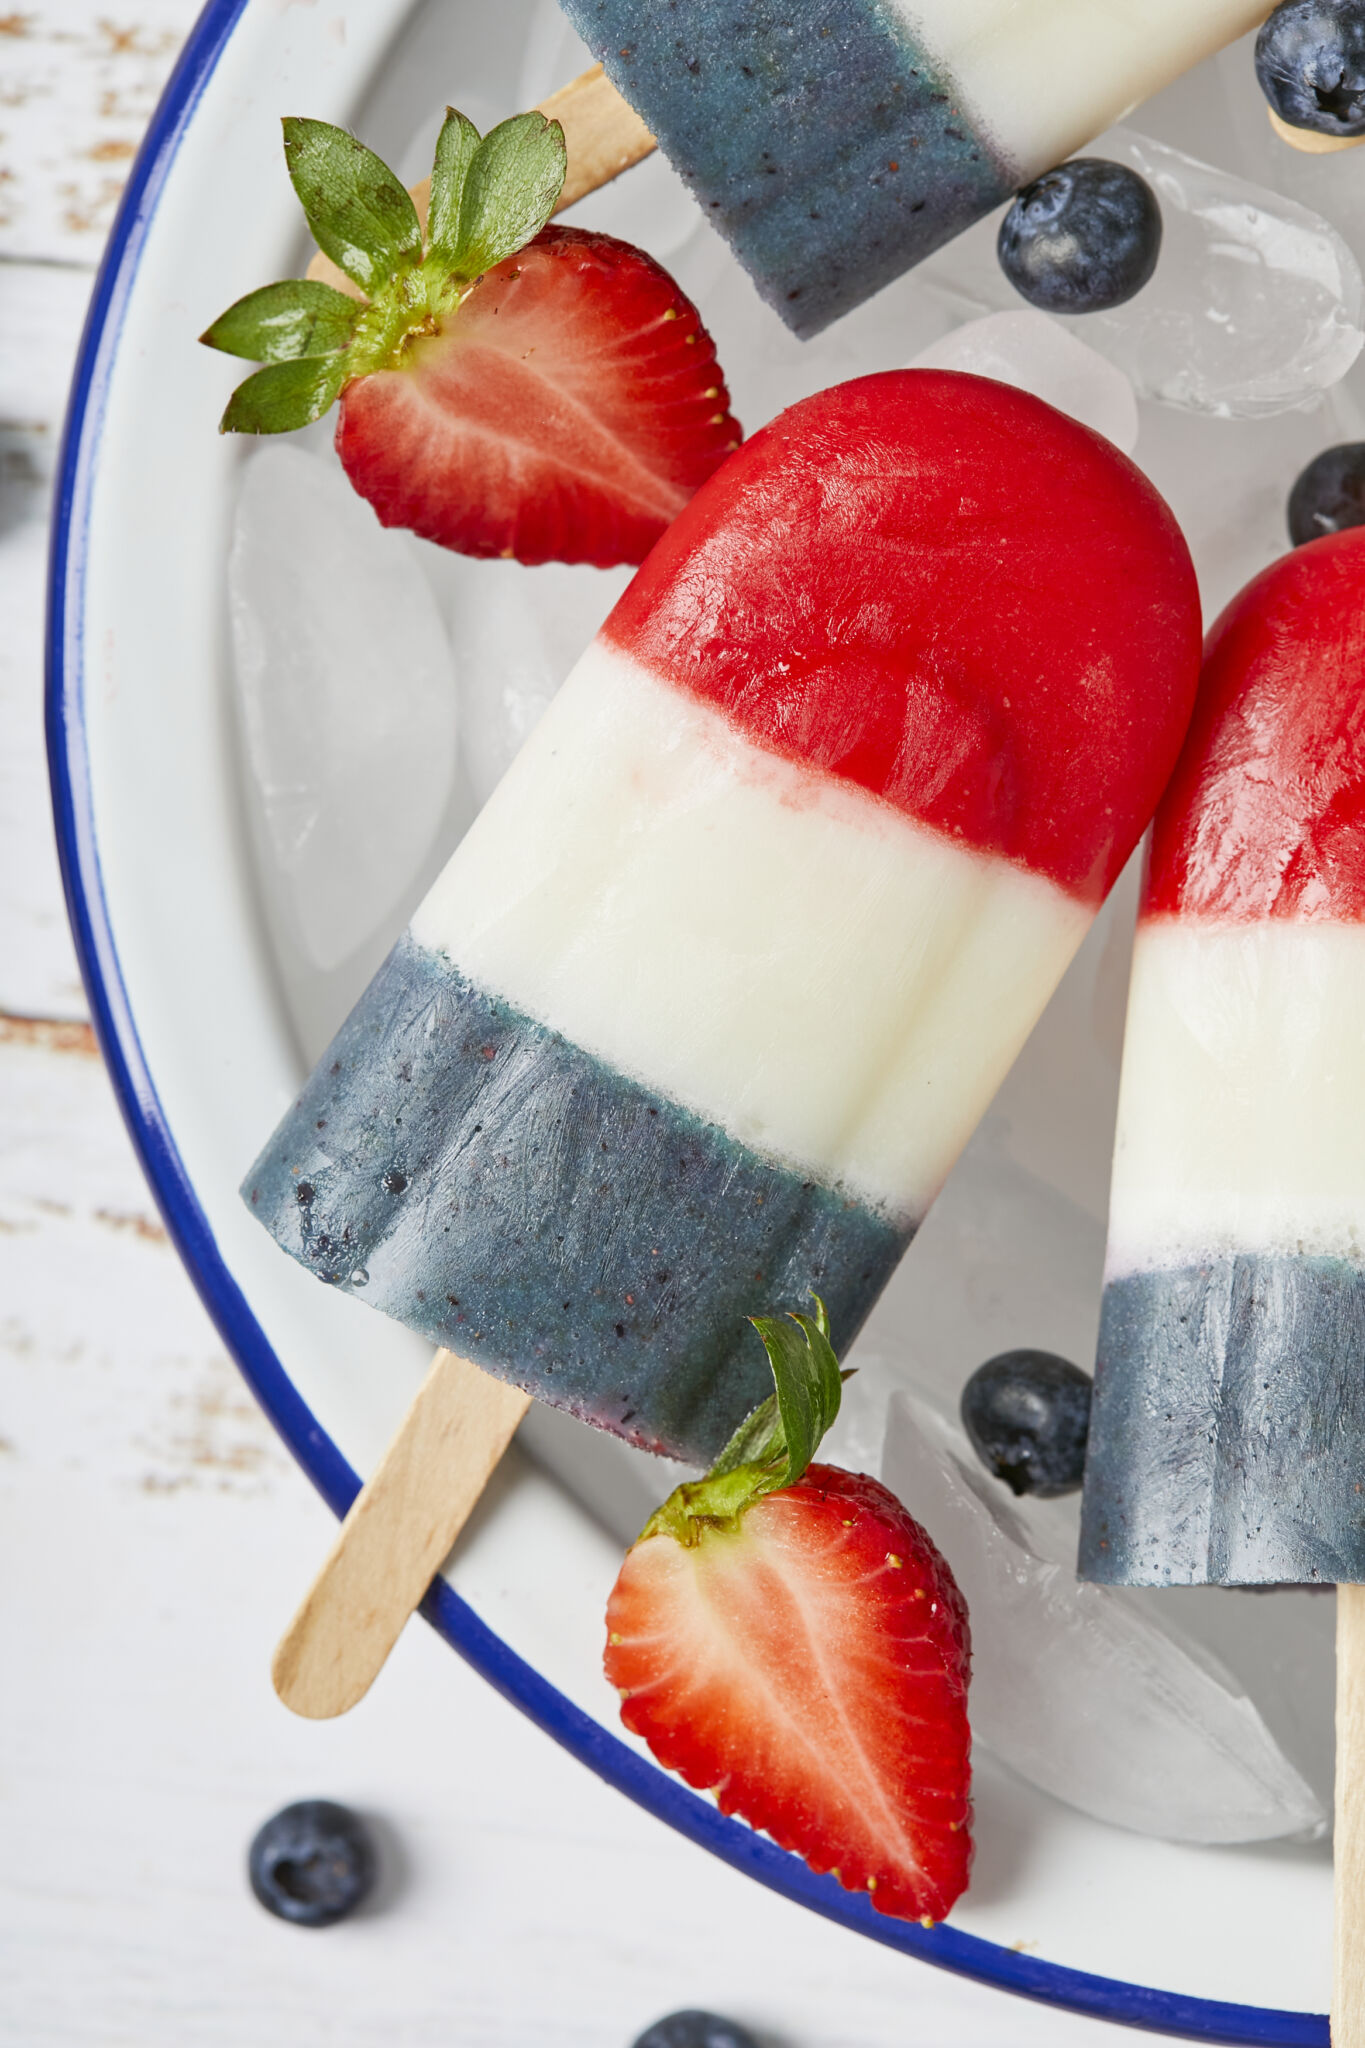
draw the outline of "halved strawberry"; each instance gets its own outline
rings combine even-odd
[[[971,1859],[967,1693],[971,1653],[966,1608],[949,1568],[925,1532],[879,1481],[817,1464],[792,1480],[790,1467],[832,1421],[840,1382],[821,1313],[818,1324],[799,1318],[811,1364],[804,1368],[782,1325],[755,1321],[773,1359],[778,1395],[754,1416],[704,1481],[678,1489],[628,1554],[608,1604],[605,1673],[622,1694],[622,1718],[664,1764],[735,1813],[891,1916],[940,1919],[966,1886]],[[781,1410],[793,1406],[792,1378],[805,1370],[807,1417],[788,1431]],[[809,1396],[814,1371],[823,1372],[823,1395]]]
[[[432,336],[414,335],[398,368],[354,379],[342,391],[336,446],[351,481],[387,525],[401,525],[454,550],[473,555],[513,555],[522,562],[638,563],[697,488],[740,441],[712,344],[691,304],[653,258],[614,237],[550,225],[516,255],[485,274]]]
[[[546,224],[563,183],[563,130],[536,113],[513,118],[481,137],[462,115],[450,110],[438,141],[425,231],[409,194],[381,161],[344,131],[316,121],[284,123],[288,168],[320,247],[367,296],[356,300],[317,280],[284,280],[238,300],[201,338],[209,345],[267,364],[233,393],[221,430],[276,433],[308,424],[341,397],[337,444],[346,472],[386,525],[400,525],[462,553],[597,564],[638,563],[689,498],[741,439],[710,338],[691,303],[653,258],[616,238]]]

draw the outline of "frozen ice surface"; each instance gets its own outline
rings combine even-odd
[[[283,961],[325,976],[378,943],[383,951],[410,910],[429,865],[451,797],[456,765],[456,695],[450,645],[440,614],[405,535],[385,532],[335,464],[291,446],[267,446],[244,464],[228,569],[229,604],[250,806],[263,886]]]
[[[1259,1710],[1237,1679],[1167,1613],[1125,1590],[1079,1584],[1074,1577],[1075,1511],[1066,1501],[1017,1503],[978,1463],[959,1428],[922,1400],[902,1390],[890,1399],[881,1476],[942,1548],[967,1600],[973,1634],[972,1726],[979,1739],[1031,1783],[1103,1821],[1169,1839],[1215,1844],[1265,1840],[1322,1829],[1323,1805],[1272,1736]]]
[[[1178,408],[1223,418],[1256,418],[1312,404],[1348,371],[1365,343],[1365,287],[1356,258],[1334,226],[1297,202],[1127,128],[1114,128],[1086,152],[1126,163],[1146,178],[1159,195],[1164,225],[1162,252],[1153,281],[1122,307],[1068,319],[1070,330],[1125,371],[1139,394]],[[995,258],[996,218],[971,230],[921,266],[920,276],[962,311],[1019,305]]]
[[[476,802],[481,805],[491,793],[581,653],[587,647],[633,573],[628,567],[611,570],[555,563],[529,568],[513,561],[480,560],[449,555],[433,561],[434,550],[422,550],[425,563],[444,588],[459,678],[464,769]]]
[[[1310,401],[1345,375],[1365,344],[1365,289],[1356,257],[1338,232],[1320,216],[1283,195],[1249,183],[1133,131],[1119,128],[1105,137],[1100,149],[1131,165],[1153,186],[1161,203],[1166,230],[1156,279],[1127,306],[1080,320],[1083,333],[1129,371],[1139,388],[1168,403],[1224,417],[1272,414]]]
[[[1320,1586],[1264,1589],[1229,1589],[1204,1586],[1137,1590],[1133,1597],[1198,1640],[1232,1672],[1255,1702],[1273,1736],[1312,1789],[1327,1814],[1333,1805],[1335,1762],[1336,1602],[1334,1589]]]
[[[1138,408],[1132,385],[1123,371],[1071,332],[1061,322],[1033,308],[1021,307],[965,322],[917,353],[910,366],[956,370],[991,378],[1024,389],[1105,436],[1124,453],[1131,453],[1138,438]]]

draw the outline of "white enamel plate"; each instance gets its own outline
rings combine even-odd
[[[278,0],[211,0],[181,59],[134,172],[99,282],[76,380],[61,475],[51,603],[49,723],[57,819],[73,921],[99,1031],[135,1142],[177,1245],[238,1364],[299,1460],[339,1515],[397,1423],[428,1362],[423,1344],[353,1301],[326,1292],[278,1252],[239,1205],[238,1180],[298,1088],[302,1068],[258,897],[242,800],[227,641],[225,557],[242,450],[213,431],[236,367],[196,346],[196,335],[237,295],[298,268],[304,245],[280,153],[278,116],[300,112],[352,125],[409,176],[408,138],[429,135],[447,98],[484,123],[532,102],[578,67],[551,0],[430,0],[409,14],[404,0],[290,6]],[[1157,2030],[1224,2042],[1326,2043],[1331,1863],[1323,1846],[1209,1849],[1176,1846],[1102,1825],[1033,1791],[984,1756],[978,1772],[979,1859],[974,1887],[947,1925],[930,1930],[889,1921],[670,1779],[616,1730],[613,1699],[598,1670],[601,1616],[620,1550],[553,1479],[526,1468],[427,1603],[427,1618],[511,1700],[619,1791],[788,1899],[906,1953],[1036,1999]],[[1019,1151],[1046,1169],[1049,1106],[1059,1085],[1102,1173],[1108,1086],[1035,1057],[1012,1115]],[[954,1325],[953,1272],[936,1282],[919,1246],[893,1315],[942,1332],[958,1379],[991,1335],[984,1296]],[[1037,1178],[984,1190],[970,1154],[951,1196],[974,1229],[984,1273],[1001,1216],[1041,1230]],[[788,353],[767,409],[872,362],[836,336],[819,357]],[[1093,1226],[1079,1256],[1092,1291],[1099,1249]],[[725,354],[721,320],[702,297]]]

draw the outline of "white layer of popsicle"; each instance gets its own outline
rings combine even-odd
[[[1031,178],[1070,155],[1194,64],[1260,24],[1268,10],[1265,0],[1030,0],[891,0],[925,54],[941,63],[961,93],[967,118],[1025,178]]]
[[[1365,1261],[1365,1008],[1365,926],[1347,922],[1271,920],[1240,922],[1156,918],[1140,923],[1134,953],[1117,1127],[1107,1269],[1109,1278],[1157,1267],[1179,1267],[1219,1253],[1334,1255]]]
[[[1055,885],[1005,861],[968,850],[852,786],[777,758],[746,740],[725,718],[596,641],[583,657],[412,921],[417,940],[449,955],[470,978],[631,1077],[650,1084],[759,1152],[834,1182],[899,1221],[921,1216],[1033,1025],[1090,922],[1090,911]]]

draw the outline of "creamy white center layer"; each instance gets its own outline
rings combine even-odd
[[[965,115],[1027,179],[1058,163],[1205,56],[1259,25],[1268,10],[1265,0],[891,0],[928,57],[945,69],[963,96]]]
[[[596,643],[579,663],[413,920],[418,941],[445,953],[472,979],[632,1078],[645,1082],[765,1155],[814,1173],[902,1220],[922,1214],[992,1096],[1083,935],[1090,913],[1058,888],[1007,863],[969,852],[859,791],[771,756],[742,737],[725,718]]]
[[[1157,919],[1140,924],[1134,954],[1123,1059],[1109,1228],[1109,1274],[1189,1263],[1223,1251],[1365,1257],[1365,925],[1271,920],[1249,924]]]

